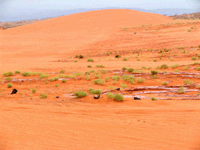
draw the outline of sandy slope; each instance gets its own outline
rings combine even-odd
[[[54,87],[55,83],[44,84],[44,81],[32,82],[20,82],[14,83],[14,87],[18,89],[25,97],[19,94],[15,95],[10,95],[10,89],[6,88],[6,83],[0,83],[0,89],[5,88],[4,92],[0,92],[0,150],[21,150],[23,149],[44,150],[87,149],[106,149],[110,150],[125,149],[151,150],[154,149],[172,149],[177,150],[200,149],[200,143],[199,139],[200,133],[200,102],[188,100],[183,101],[173,100],[164,100],[153,102],[147,99],[140,101],[133,101],[133,99],[125,98],[124,102],[118,103],[110,100],[105,97],[95,102],[91,96],[81,99],[67,98],[63,96],[59,99],[55,99],[55,96],[82,89],[86,90],[91,87],[96,88],[107,89],[113,83],[109,82],[102,86],[94,85],[85,80],[69,80],[66,84],[62,84],[58,80],[59,88]],[[24,71],[58,72],[64,68],[67,72],[79,71],[83,72],[91,70],[86,66],[92,64],[94,70],[99,70],[93,66],[102,64],[106,66],[105,70],[121,70],[122,67],[132,67],[137,69],[144,66],[156,68],[156,66],[166,63],[170,66],[176,64],[185,65],[193,63],[189,57],[180,58],[176,56],[173,62],[166,58],[155,63],[151,60],[159,54],[148,52],[143,54],[149,59],[142,57],[140,61],[136,61],[134,57],[130,57],[129,61],[123,61],[120,59],[108,59],[114,58],[114,54],[110,56],[105,55],[109,51],[113,53],[117,51],[124,56],[128,57],[131,55],[126,52],[141,49],[155,49],[181,47],[186,47],[186,51],[190,47],[199,45],[200,25],[196,24],[179,25],[175,27],[171,26],[164,26],[159,24],[175,23],[180,22],[160,15],[129,10],[102,10],[65,16],[11,29],[0,31],[0,73],[17,70]],[[182,84],[182,79],[170,78],[165,78],[162,80],[171,80],[174,82],[169,85],[178,85]],[[87,58],[75,63],[73,61],[76,54],[83,54]],[[161,79],[147,81],[144,85],[155,85],[160,84]],[[39,99],[39,92],[44,92],[50,96],[46,99]],[[39,91],[30,98],[30,94],[29,88],[35,88]],[[143,25],[155,24],[157,27],[146,30]],[[88,64],[87,59],[90,55],[96,62]],[[195,29],[191,32],[187,32],[190,27],[195,25]],[[191,56],[195,55],[199,51],[192,51]],[[21,78],[21,75],[15,75],[15,78]],[[143,85],[128,85],[134,87]],[[181,51],[175,53],[182,55]],[[199,78],[194,80],[199,83]],[[0,78],[5,79],[1,74]],[[195,70],[189,70],[190,73]],[[115,86],[120,86],[119,83]]]

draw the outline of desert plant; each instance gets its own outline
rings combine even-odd
[[[127,61],[128,59],[127,58],[123,58],[123,61]]]
[[[179,65],[177,64],[174,65],[170,67],[173,68],[173,69],[179,67]]]
[[[122,80],[126,81],[135,80],[135,77],[130,75],[124,75],[123,77],[122,75]]]
[[[50,81],[45,81],[46,84],[50,83],[48,82]]]
[[[184,92],[184,87],[182,85],[178,91],[179,94],[183,94]]]
[[[43,74],[39,76],[39,78],[40,80],[46,78],[50,77],[46,74]]]
[[[32,93],[36,93],[37,90],[36,89],[32,89]]]
[[[122,68],[123,72],[124,71],[128,69],[125,67]]]
[[[151,78],[154,79],[158,79],[158,76],[156,75],[152,75]]]
[[[8,88],[12,88],[13,85],[10,83],[8,83],[7,86]]]
[[[59,87],[58,83],[57,85],[56,83],[55,87]]]
[[[82,55],[77,56],[80,58],[78,59],[81,59],[85,57]]]
[[[65,72],[65,70],[61,70],[60,73],[60,74],[64,74]]]
[[[179,72],[178,68],[177,70],[173,71],[175,72]]]
[[[155,70],[151,70],[152,77],[153,75],[157,75],[158,73],[159,72]]]
[[[90,58],[86,61],[90,62],[94,62],[94,60]]]
[[[17,70],[18,71],[15,71],[16,74],[20,74],[21,72]]]
[[[6,77],[5,80],[8,81],[12,81],[12,78],[10,77]]]
[[[62,83],[66,83],[66,79],[64,79],[63,78]]]
[[[184,80],[184,84],[193,84],[193,81],[191,81],[187,79],[188,80]]]
[[[8,77],[9,76],[13,76],[14,73],[10,71],[10,72],[3,73],[3,76]]]
[[[102,75],[103,74],[107,74],[109,72],[106,70],[101,70]]]
[[[187,66],[182,69],[184,70],[188,70],[189,68],[189,66]]]
[[[48,96],[42,93],[40,93],[40,99],[48,98],[46,97]]]
[[[123,101],[123,95],[119,94],[115,94],[113,98],[114,100],[119,101]]]
[[[133,68],[130,68],[126,71],[131,72],[135,71],[134,70]]]
[[[122,84],[121,82],[120,86],[123,88],[127,88],[127,85],[126,84]]]
[[[197,58],[195,57],[190,58],[193,60],[197,60]]]
[[[92,68],[92,66],[90,65],[86,66],[89,68]]]
[[[49,81],[51,82],[55,81],[55,78],[50,78]]]
[[[101,76],[97,74],[96,74],[93,76],[97,79]]]
[[[138,78],[140,79],[137,79],[138,84],[139,83],[142,83],[146,80],[142,78]]]
[[[105,82],[101,79],[96,79],[95,81],[94,79],[94,84],[103,85],[104,83]]]
[[[78,91],[73,94],[79,98],[87,96],[87,92],[82,91]]]
[[[152,61],[157,62],[157,60],[155,59]]]
[[[106,77],[104,78],[105,82],[108,82],[110,78],[108,77]]]
[[[100,89],[95,89],[97,90],[93,89],[90,88],[89,91],[90,94],[98,94],[98,95],[102,94],[102,90]]]
[[[165,81],[160,84],[164,85],[167,85],[169,83]]]
[[[114,94],[113,94],[109,92],[106,94],[109,99],[112,99],[114,96]]]
[[[112,80],[119,81],[120,80],[120,76],[116,75],[112,77]]]
[[[91,79],[90,75],[87,75],[86,78],[87,82],[88,81]]]
[[[32,75],[32,73],[30,72],[23,72],[22,75],[23,76],[27,77]]]
[[[154,97],[152,97],[151,99],[152,101],[156,101],[158,100]]]
[[[168,69],[168,65],[166,64],[164,64],[160,66],[160,69]]]
[[[74,62],[79,62],[76,60],[74,60]]]

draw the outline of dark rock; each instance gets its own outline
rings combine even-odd
[[[17,89],[13,89],[12,93],[10,94],[16,94],[17,93]]]
[[[116,55],[115,58],[120,58],[121,56],[120,55]]]
[[[136,97],[134,97],[134,100],[142,100],[140,98]]]
[[[133,33],[136,34],[136,32]]]
[[[95,94],[94,99],[99,99],[100,97],[100,95],[96,95]]]
[[[56,98],[59,98],[61,96],[56,96]]]
[[[120,91],[120,88],[115,89],[119,91]]]

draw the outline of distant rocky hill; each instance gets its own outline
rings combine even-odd
[[[180,15],[168,16],[171,18],[175,20],[178,19],[200,19],[200,12],[196,12],[198,13],[187,14],[187,13]]]

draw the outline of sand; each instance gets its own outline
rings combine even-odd
[[[139,149],[143,150],[160,149],[200,149],[199,137],[200,135],[199,127],[200,123],[200,101],[189,99],[198,94],[198,88],[194,87],[188,88],[197,90],[182,95],[191,96],[182,101],[178,96],[167,100],[158,99],[156,102],[144,97],[141,101],[135,101],[131,98],[125,97],[123,102],[117,102],[102,95],[100,99],[94,100],[92,95],[82,98],[67,97],[63,94],[73,94],[73,92],[80,90],[88,91],[89,88],[108,90],[111,86],[120,87],[120,82],[128,85],[127,89],[132,89],[142,86],[161,86],[161,82],[166,81],[170,81],[168,86],[183,85],[183,80],[189,79],[193,81],[195,86],[199,83],[198,75],[193,75],[196,77],[184,77],[183,73],[199,73],[196,69],[199,65],[191,65],[189,70],[183,70],[186,66],[198,61],[198,56],[199,52],[198,48],[200,36],[200,23],[193,20],[176,20],[161,15],[130,10],[119,10],[101,10],[75,14],[51,19],[27,25],[5,30],[0,30],[0,77],[1,81],[0,86],[0,149],[4,150],[41,149],[57,149],[61,150],[70,149]],[[79,76],[74,79],[69,79],[65,84],[58,80],[45,85],[44,81],[59,75],[60,70],[66,70],[65,74],[69,75],[75,72],[84,72],[92,70],[98,71],[104,69],[110,72],[106,74],[100,74],[100,79],[108,76],[129,74],[131,73],[121,72],[122,67],[138,69],[152,67],[155,71],[156,67],[166,63],[169,67],[178,63],[178,68],[157,69],[161,71],[173,72],[178,69],[180,74],[167,75],[159,74],[159,79],[152,79],[150,75],[144,75],[138,76],[132,73],[136,78],[141,77],[146,79],[144,83],[140,83],[130,84],[121,80],[116,83],[110,81],[101,86],[93,83],[95,79],[91,73],[91,81],[86,81],[85,75]],[[38,75],[27,77],[20,75],[14,74],[13,79],[34,79],[31,81],[16,81],[4,82],[6,78],[3,73],[17,70],[35,72],[49,73],[49,78],[42,80],[38,80]],[[10,95],[12,88],[7,88],[7,83],[12,83],[14,88],[18,89],[17,95]],[[112,91],[115,93],[121,93],[134,96],[134,92],[127,92],[125,88],[120,91]],[[49,96],[45,99],[40,99],[40,93],[44,93]],[[153,94],[142,94],[148,97],[159,97],[159,95]],[[163,57],[160,51],[164,49],[168,50]],[[84,59],[75,58],[76,55],[83,55]],[[38,89],[35,94],[31,93],[32,88]],[[87,58],[92,58],[95,62],[87,62]],[[106,68],[99,68],[95,65],[102,65]],[[115,57],[118,54],[123,57],[116,59]],[[143,69],[144,72],[149,72],[151,69]],[[190,59],[195,56],[197,57],[196,61]],[[128,61],[122,61],[123,58],[128,58]],[[89,64],[93,68],[87,68]],[[57,83],[60,87],[54,87]],[[57,100],[56,96],[61,96]],[[166,97],[161,94],[160,97]],[[158,59],[162,56],[162,60]],[[157,62],[153,61],[155,58]]]

